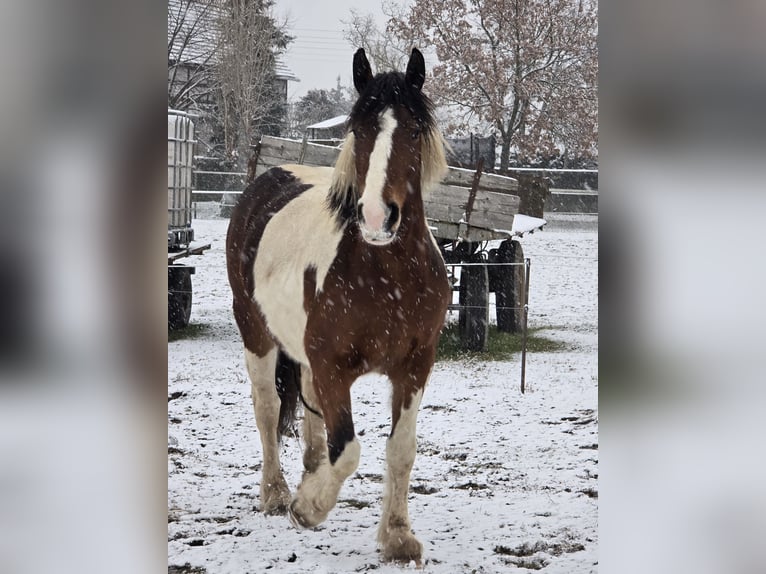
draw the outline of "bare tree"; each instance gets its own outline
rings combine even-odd
[[[486,122],[497,131],[501,144],[500,170],[508,169],[511,150],[515,149],[524,163],[535,157],[565,154],[589,156],[597,154],[597,74],[598,68],[596,0],[472,0],[465,2],[437,0],[414,0],[406,15],[390,18],[387,30],[400,38],[433,47],[439,62],[433,68],[432,92],[438,104],[454,106],[463,111],[465,119],[474,117]]]
[[[351,16],[349,20],[342,20],[344,37],[355,49],[363,47],[375,70],[379,71],[404,69],[408,62],[412,46],[407,41],[386,33],[386,31],[379,28],[372,14],[364,14],[355,9],[351,9]],[[383,2],[383,11],[389,18],[400,17],[404,15],[402,9],[392,2]]]
[[[244,160],[248,154],[248,148],[259,136],[264,127],[274,122],[274,117],[280,115],[282,104],[275,87],[275,72],[276,56],[284,50],[291,39],[286,33],[286,24],[278,24],[272,14],[273,0],[226,0],[225,7],[218,21],[218,29],[222,44],[220,61],[217,66],[217,76],[221,99],[224,137],[227,154],[237,155]]]
[[[220,3],[216,0],[168,0],[167,29],[168,81],[168,107],[183,110],[198,110],[211,98],[215,88],[213,64],[216,58],[219,47],[219,42],[214,25],[215,17]]]

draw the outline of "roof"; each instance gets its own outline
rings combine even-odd
[[[300,82],[300,80],[284,62],[281,58],[281,56],[277,56],[275,66],[275,74],[278,79]]]
[[[344,114],[325,120],[316,123],[311,125],[307,126],[307,129],[327,129],[337,127],[345,124],[348,118],[348,115]]]
[[[167,38],[168,42],[168,60],[179,61],[188,64],[208,64],[217,48],[216,18],[221,15],[221,7],[215,3],[211,2],[200,3],[187,0],[168,0]]]
[[[186,64],[205,65],[214,63],[219,42],[216,27],[216,19],[220,17],[223,7],[215,2],[198,2],[186,0],[168,0],[167,38],[168,42],[168,59]],[[275,74],[278,79],[294,81],[301,81],[277,54],[275,68]]]

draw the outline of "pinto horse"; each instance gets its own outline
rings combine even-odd
[[[444,262],[426,222],[422,195],[443,177],[446,170],[444,141],[435,124],[431,102],[421,91],[426,76],[423,55],[414,48],[405,73],[391,72],[374,75],[363,49],[357,50],[353,62],[353,80],[359,96],[349,116],[347,133],[335,168],[288,165],[272,168],[249,185],[232,213],[227,238],[227,270],[233,294],[233,312],[244,342],[246,365],[251,380],[255,417],[263,448],[263,474],[260,486],[261,510],[268,514],[288,512],[293,524],[311,528],[324,521],[335,504],[342,484],[358,467],[360,447],[354,431],[350,389],[357,377],[373,371],[387,376],[392,385],[392,423],[386,449],[386,488],[378,537],[385,560],[420,560],[423,546],[411,532],[407,502],[409,479],[416,452],[416,413],[435,358],[436,348],[451,294]],[[299,395],[304,403],[304,477],[292,500],[279,462],[279,435],[290,426]]]

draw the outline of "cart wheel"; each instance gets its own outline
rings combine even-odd
[[[168,267],[168,329],[173,330],[182,329],[188,325],[190,319],[192,303],[192,288],[191,269],[180,267],[176,268]]]
[[[459,311],[459,332],[463,348],[470,351],[481,351],[485,349],[488,335],[488,301],[489,297],[487,265],[478,265],[474,266],[462,266],[459,287],[459,300],[461,307]],[[472,262],[483,262],[480,257],[475,257]]]
[[[523,312],[521,308],[523,304],[524,272],[523,265],[504,266],[492,266],[490,273],[490,290],[495,292],[497,324],[500,331],[512,333],[522,332]],[[490,262],[497,263],[523,263],[524,259],[522,246],[518,241],[506,240],[500,244],[498,249],[490,251]]]

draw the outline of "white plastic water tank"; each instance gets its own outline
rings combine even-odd
[[[194,124],[190,117],[183,112],[168,109],[168,219],[169,241],[172,231],[174,236],[182,238],[189,237],[191,233],[183,233],[187,228],[190,232],[192,217],[192,176],[194,143]]]

